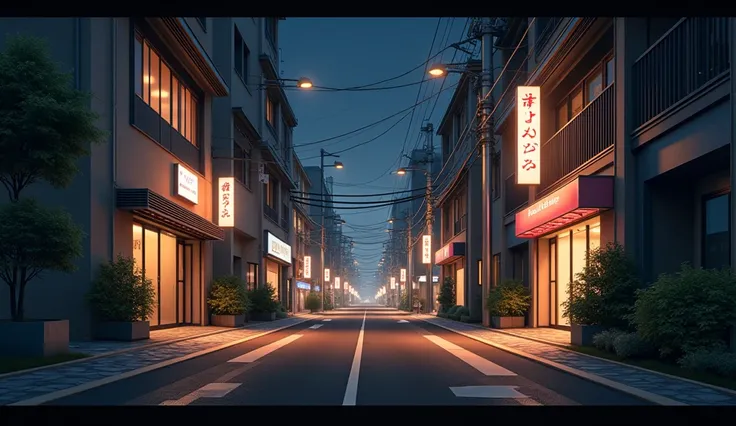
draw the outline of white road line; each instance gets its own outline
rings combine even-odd
[[[404,320],[403,319],[398,321],[396,322],[398,323],[407,323],[410,321]]]
[[[517,391],[518,386],[466,386],[462,387],[450,387],[450,389],[457,397],[474,398],[517,399],[528,399],[529,397]]]
[[[247,363],[254,362],[263,357],[277,350],[282,347],[287,345],[302,337],[302,334],[294,334],[254,350],[230,360],[227,362],[242,363]]]
[[[348,405],[352,406],[356,405],[358,384],[364,337],[364,333],[367,311],[364,311],[364,317],[359,334],[355,352],[347,385],[342,405]]]
[[[315,324],[307,328],[312,329],[316,329],[314,330],[318,329],[324,325],[322,324]]]
[[[192,392],[177,400],[166,400],[159,405],[181,406],[188,405],[200,398],[222,398],[242,384],[239,383],[210,383]]]
[[[425,338],[439,346],[469,365],[475,368],[486,376],[516,376],[517,374],[498,365],[465,349],[450,342],[436,335],[424,335]]]
[[[332,321],[332,319],[323,319],[323,322],[328,322]]]

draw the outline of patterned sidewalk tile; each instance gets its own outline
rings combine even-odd
[[[720,390],[707,386],[630,367],[601,359],[593,358],[554,346],[472,325],[426,315],[418,316],[430,323],[442,326],[509,347],[510,348],[592,374],[689,405],[736,405],[736,394]]]
[[[281,327],[298,324],[307,318],[301,317],[291,317],[277,321],[260,323],[244,329],[236,329],[229,332],[194,338],[185,341],[175,342],[90,360],[68,365],[64,365],[0,378],[0,405],[5,405],[98,380],[169,360],[181,357]]]

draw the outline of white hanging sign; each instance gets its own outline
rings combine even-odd
[[[225,228],[229,228],[234,227],[234,177],[220,177],[218,180],[218,186],[219,194],[218,198],[219,206],[219,213],[218,226]]]
[[[422,264],[431,264],[431,235],[423,235],[422,240]]]
[[[402,269],[404,268],[400,269],[400,282],[405,283],[407,280],[407,273],[406,269]]]
[[[305,279],[310,279],[311,277],[312,264],[311,260],[311,256],[304,256],[304,267],[303,274]]]
[[[540,131],[541,127],[540,102],[540,86],[518,86],[517,91],[517,164],[516,179],[518,185],[539,185],[541,181],[540,165],[541,157]]]

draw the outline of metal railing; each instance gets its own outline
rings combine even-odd
[[[459,219],[454,222],[454,235],[457,235],[462,232],[466,230],[467,227],[466,222],[467,216],[468,215],[464,214]]]
[[[614,144],[615,131],[615,96],[614,83],[605,88],[602,93],[568,123],[546,142],[541,147],[541,176],[540,191],[545,189],[575,170],[604,150]]]
[[[264,201],[264,212],[267,217],[272,220],[278,223],[279,218],[278,213],[275,209],[270,206]]]
[[[654,118],[690,94],[695,92],[711,80],[729,69],[729,17],[689,17],[681,20],[643,54],[634,64],[632,70],[634,87],[633,98],[634,129],[638,128]]]
[[[504,180],[505,207],[505,214],[508,214],[514,211],[524,204],[528,202],[528,190],[527,186],[516,185],[516,178],[515,174],[513,174]]]

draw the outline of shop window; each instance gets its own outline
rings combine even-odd
[[[147,39],[137,33],[135,37],[134,50],[134,89],[137,96],[187,141],[195,146],[199,147],[199,130],[200,110],[199,99],[187,85],[173,71]],[[148,134],[159,142],[160,135]]]
[[[721,268],[730,266],[730,192],[707,198],[704,202],[703,215],[702,260],[702,266],[705,268]]]
[[[482,265],[482,260],[477,260],[477,264],[478,280],[478,285],[482,285],[483,270]]]

